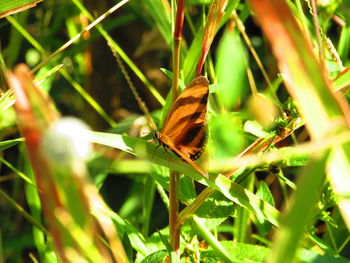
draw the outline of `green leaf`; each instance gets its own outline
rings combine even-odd
[[[178,157],[171,151],[159,146],[158,142],[151,144],[142,139],[134,138],[117,134],[95,132],[91,132],[92,142],[100,144],[119,149],[125,152],[148,160],[156,164],[179,171],[204,184],[207,185],[206,180],[208,180],[198,173],[194,168]],[[151,176],[165,189],[169,189],[169,179],[168,175],[164,169],[153,165],[142,164],[148,168],[143,171],[146,172],[150,172]],[[193,185],[188,178],[182,178],[181,181],[185,188],[180,191],[180,200],[187,203],[194,199],[195,193]]]
[[[159,69],[161,70],[171,81],[173,77],[173,73],[170,71],[164,68]],[[183,91],[186,87],[185,83],[181,80],[179,80],[179,87],[180,91]],[[170,91],[169,93],[171,93]]]
[[[41,90],[48,94],[52,86],[52,82],[53,84],[55,74],[62,69],[63,65],[64,64],[60,64],[56,66],[51,67],[51,63],[49,63],[49,64],[41,68],[37,74],[35,80],[37,85],[40,86]]]
[[[193,39],[189,49],[184,59],[183,64],[183,68],[182,70],[184,75],[184,79],[183,77],[185,83],[189,83],[194,77],[194,75],[196,67],[200,54],[202,50],[202,44],[203,32],[204,30],[202,24],[201,26],[197,28],[195,38]],[[218,31],[230,18],[232,13],[236,8],[239,2],[239,0],[229,0],[226,7],[224,16],[222,18],[217,29]]]
[[[230,253],[226,250],[213,234],[206,228],[205,223],[204,225],[205,220],[201,219],[196,216],[193,216],[192,220],[190,221],[194,231],[199,235],[204,238],[206,242],[212,246],[215,253],[217,255],[225,262],[234,262],[232,257],[230,257]]]
[[[219,190],[222,193],[229,199],[238,204],[244,207],[261,220],[266,220],[273,224],[273,225],[278,226],[279,224],[278,219],[279,215],[279,211],[272,206],[238,184],[231,181],[227,178],[219,174],[215,181],[215,188]]]
[[[190,176],[191,177],[199,182],[207,185],[205,182],[209,180],[205,178],[197,171],[190,165],[175,155],[172,151],[166,150],[157,143],[149,143],[142,139],[134,138],[117,134],[104,133],[100,132],[91,132],[90,137],[91,135],[92,142],[100,144],[119,149],[127,153],[149,160],[154,163],[160,165],[167,167]]]
[[[256,245],[252,245],[243,243],[239,243],[231,241],[223,241],[219,243],[230,253],[230,257],[234,259],[232,262],[237,263],[260,263],[264,262],[264,260],[269,250],[268,248],[262,246]],[[201,255],[201,259],[204,262],[218,262],[219,258],[215,255],[212,247],[208,247],[210,248],[206,251],[202,251]]]
[[[319,157],[314,159],[304,170],[300,177],[294,197],[291,202],[290,207],[287,212],[283,215],[281,228],[276,232],[275,241],[271,253],[269,262],[294,262],[299,242],[302,238],[307,225],[309,224],[316,204],[320,197],[320,193],[324,184],[325,176],[325,162],[328,155],[325,152]]]
[[[335,96],[330,85],[330,79],[326,74],[322,63],[320,63],[313,49],[310,39],[306,38],[305,32],[300,27],[300,23],[296,19],[286,1],[279,1],[273,2],[266,0],[250,1],[251,7],[255,14],[257,19],[270,43],[275,56],[278,62],[280,71],[284,74],[285,82],[288,92],[293,96],[297,103],[301,114],[304,118],[309,131],[311,139],[325,139],[331,135],[340,133],[345,131],[349,131],[349,126],[342,124],[348,122],[348,113],[349,107],[347,102],[342,96]],[[338,147],[334,147],[329,156],[327,168],[327,176],[337,196],[339,196],[339,206],[349,229],[350,226],[350,213],[348,207],[350,207],[350,200],[346,197],[350,196],[350,182],[349,178],[350,160],[350,143]],[[267,16],[265,10],[269,11]],[[334,120],[338,120],[335,124]]]
[[[191,201],[196,197],[196,193],[195,186],[192,179],[186,176],[182,176],[180,180],[181,189],[180,190],[180,200],[183,202],[187,203]]]
[[[228,217],[233,216],[235,211],[233,202],[229,200],[219,192],[214,192],[197,210],[195,213],[199,218],[206,219],[204,223],[208,230],[210,231],[218,226],[225,221]]]
[[[188,83],[192,80],[193,80],[197,62],[199,58],[202,46],[203,29],[202,25],[199,29],[198,27],[195,37],[192,42],[189,49],[183,62],[183,68],[182,68],[184,76],[184,83]]]
[[[169,231],[167,227],[156,232],[151,236],[144,242],[144,246],[145,246],[143,251],[138,249],[136,249],[137,253],[135,262],[140,262],[146,257],[150,255],[159,251],[163,250],[168,251],[165,249],[171,249],[171,247],[167,248],[168,244],[165,245],[164,243],[167,243],[169,239]],[[133,241],[132,239],[131,242]]]
[[[273,196],[269,188],[265,182],[260,180],[256,194],[259,197],[271,205],[275,207]],[[272,227],[271,223],[270,223],[265,220],[261,222],[259,221],[257,222],[257,226],[259,229],[262,236],[264,236],[270,232]]]
[[[257,121],[253,121],[249,120],[244,123],[244,131],[248,133],[252,134],[259,138],[267,138],[271,136],[272,136],[272,134],[265,131],[261,124],[260,125]]]
[[[36,189],[36,186],[30,178],[25,174],[20,171],[14,166],[10,163],[1,157],[0,158],[0,162],[2,162],[3,163],[17,175],[30,184],[30,185],[35,187]]]
[[[240,152],[245,144],[245,138],[242,131],[241,126],[240,120],[230,113],[226,115],[219,115],[212,119],[209,123],[209,132],[211,136],[208,145],[209,152],[213,154],[214,159],[218,159],[227,158],[234,156]]]
[[[217,53],[216,71],[217,75],[217,80],[221,87],[217,93],[219,99],[226,109],[231,109],[237,102],[241,98],[243,91],[246,68],[247,60],[245,51],[242,46],[238,37],[237,33],[227,30],[226,29],[223,36],[220,41]]]
[[[340,37],[337,50],[339,55],[341,59],[345,61],[347,59],[349,51],[348,46],[349,48],[350,42],[350,26],[347,24],[343,26],[341,30]]]
[[[350,85],[350,68],[346,68],[341,74],[340,73],[338,77],[334,79],[332,85],[332,89],[336,91],[344,90],[346,89],[347,91]]]
[[[18,144],[19,143],[24,142],[24,138],[17,138],[17,139],[2,141],[0,143],[0,151],[2,151],[13,146]]]
[[[11,90],[7,90],[5,93],[4,92],[0,98],[0,112],[5,110],[13,105],[15,101],[13,94]]]
[[[200,5],[207,4],[207,5],[212,3],[212,0],[189,0],[188,3],[188,4],[195,5]]]
[[[29,8],[36,6],[36,4],[44,0],[7,0],[5,1],[0,1],[0,18],[5,16],[8,15],[13,14],[18,12],[23,11]]]
[[[349,263],[350,261],[350,260],[347,259],[343,257],[336,255],[330,255],[326,254],[322,255],[316,253],[310,250],[303,249],[299,251],[298,256],[299,260],[305,263]]]
[[[140,232],[131,224],[123,219],[116,213],[110,209],[108,209],[108,214],[115,224],[116,224],[118,233],[121,237],[125,235],[128,237],[133,248],[139,253],[144,256],[145,256],[152,252],[148,246],[147,247],[146,241]]]
[[[161,250],[156,252],[155,252],[149,255],[142,260],[141,263],[146,263],[163,262],[167,262],[165,261],[168,255],[168,252],[165,250]]]
[[[219,192],[215,192],[208,198],[206,200],[199,208],[196,212],[196,215],[201,218],[226,218],[233,215],[234,213],[234,209],[233,202],[229,200],[220,193]]]
[[[143,227],[142,232],[144,236],[148,236],[149,234],[150,223],[152,218],[151,217],[155,196],[155,188],[156,190],[155,184],[155,180],[151,177],[146,177],[146,179],[142,201],[143,215]]]
[[[152,17],[157,27],[168,45],[171,46],[172,40],[171,26],[170,13],[169,15],[164,5],[164,1],[160,0],[144,0],[142,4],[144,5],[149,13]]]
[[[256,195],[262,199],[263,200],[270,204],[270,205],[275,206],[275,205],[274,201],[273,196],[268,186],[264,181],[260,181],[258,187]]]

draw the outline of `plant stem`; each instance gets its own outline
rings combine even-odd
[[[172,94],[173,102],[175,101],[178,95],[178,87],[179,71],[180,57],[180,53],[181,37],[176,37],[174,38],[173,55],[173,70],[172,89]]]
[[[173,249],[179,257],[180,249],[179,250],[180,243],[180,228],[176,228],[176,224],[179,211],[179,183],[180,175],[170,170],[170,174],[169,197],[169,229],[170,243]],[[177,0],[177,6],[176,17],[174,33],[173,54],[173,75],[172,86],[173,102],[175,101],[178,95],[178,81],[179,77],[180,57],[180,51],[182,35],[184,16],[185,4],[186,0]]]
[[[185,4],[186,0],[178,0],[177,3],[176,19],[175,24],[174,34],[173,53],[173,78],[172,82],[173,96],[173,101],[175,101],[178,95],[178,82],[180,66],[180,51],[182,36],[183,27]]]
[[[180,249],[179,251],[180,237],[180,227],[176,227],[176,224],[179,212],[179,186],[180,174],[173,171],[170,172],[169,199],[169,229],[170,243],[175,252],[179,255]]]

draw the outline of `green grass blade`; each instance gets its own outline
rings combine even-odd
[[[42,225],[33,217],[22,207],[17,203],[9,196],[3,191],[0,188],[0,196],[5,200],[16,210],[32,224],[37,227],[42,231],[46,233],[46,234],[48,233],[44,226]]]
[[[333,82],[332,85],[332,89],[335,91],[343,91],[344,93],[348,91],[349,90],[350,82],[350,68],[346,68]]]
[[[273,248],[270,254],[269,263],[277,263],[282,262],[287,263],[291,263],[295,261],[296,254],[300,239],[301,239],[311,218],[315,206],[317,202],[326,178],[324,170],[327,154],[323,153],[321,156],[311,162],[300,176],[297,190],[290,206],[282,218],[281,228],[277,232]]]
[[[215,181],[215,188],[225,195],[229,199],[238,204],[246,208],[253,214],[260,219],[264,219],[276,226],[280,225],[278,221],[279,215],[279,211],[272,206],[238,184],[219,174]]]
[[[143,0],[143,4],[152,17],[161,34],[168,45],[168,46],[172,46],[172,38],[171,25],[170,14],[167,12],[171,10],[166,10],[166,8],[164,5],[165,1],[157,0]]]
[[[30,44],[42,54],[47,56],[47,52],[46,51],[35,38],[31,36],[25,28],[21,25],[20,25],[16,19],[10,16],[9,16],[5,18],[12,24],[12,26],[16,28]]]
[[[153,86],[138,67],[133,62],[121,48],[113,39],[104,29],[101,24],[96,24],[97,29],[106,40],[110,47],[114,49],[123,60],[138,77],[146,86],[162,106],[165,102],[164,99]],[[81,11],[83,13],[88,17],[90,21],[94,20],[93,16],[89,13],[87,9],[83,6],[79,0],[73,0],[74,3]]]
[[[206,240],[208,244],[212,246],[214,251],[219,255],[224,262],[239,262],[230,257],[230,254],[226,250],[214,236],[205,226],[205,220],[203,220],[197,217],[198,216],[193,216],[191,222],[192,226],[196,232]]]
[[[0,158],[0,162],[2,162],[4,164],[11,170],[20,177],[32,186],[36,187],[36,186],[30,178],[20,171],[14,166],[10,163],[1,157]]]
[[[35,6],[36,6],[36,4],[44,0],[7,0],[5,1],[0,1],[0,18],[4,16],[19,12]]]
[[[3,111],[7,109],[13,105],[15,101],[13,95],[13,94],[11,90],[7,90],[0,98],[0,111]]]
[[[13,146],[17,145],[19,143],[24,142],[24,138],[20,138],[16,139],[3,141],[0,141],[0,151],[2,151]]]
[[[217,95],[220,101],[225,107],[227,109],[233,108],[237,101],[241,99],[241,96],[243,92],[243,88],[245,87],[244,82],[246,71],[247,60],[245,51],[242,46],[237,33],[229,30],[226,30],[221,38],[217,53],[216,74],[218,83],[220,83],[220,87],[217,93]]]
[[[81,86],[81,85],[74,80],[65,69],[61,69],[59,72],[61,73],[63,77],[67,79],[67,80],[88,103],[104,118],[107,123],[113,127],[116,123],[113,120],[102,108]],[[41,46],[39,42],[38,42],[12,17],[7,17],[8,21],[30,42],[42,55],[47,56],[48,52]]]

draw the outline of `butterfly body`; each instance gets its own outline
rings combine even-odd
[[[199,76],[193,80],[183,92],[178,97],[170,109],[161,132],[156,132],[155,135],[161,145],[173,151],[173,152],[191,165],[204,176],[209,177],[206,171],[193,161],[198,158],[203,150],[205,139],[205,131],[207,122],[205,118],[207,110],[207,105],[209,90],[209,81],[203,76]]]

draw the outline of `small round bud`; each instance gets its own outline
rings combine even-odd
[[[90,135],[90,131],[87,125],[78,119],[71,117],[64,117],[59,120],[50,126],[43,136],[41,144],[42,153],[49,163],[55,167],[62,168],[72,167],[77,162],[85,161],[88,157],[91,150]]]

